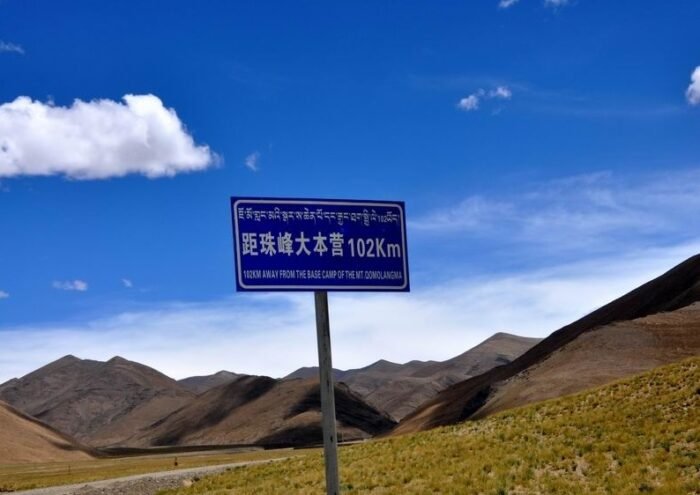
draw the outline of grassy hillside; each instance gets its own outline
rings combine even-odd
[[[345,493],[385,493],[546,494],[624,494],[629,493],[700,494],[700,356],[590,391],[505,412],[477,422],[469,422],[413,435],[372,442],[341,449],[341,481]],[[190,488],[165,493],[191,494],[200,493],[224,494],[324,493],[322,456],[312,455],[275,464],[234,469],[228,473],[199,481]]]

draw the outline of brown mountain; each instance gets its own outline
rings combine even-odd
[[[583,334],[537,364],[528,368],[495,388],[487,403],[472,416],[481,417],[502,410],[530,403],[571,394],[700,354],[700,303],[694,303],[686,307],[670,312],[659,313],[638,319],[613,323]]]
[[[141,431],[127,442],[129,446],[196,445],[225,444],[293,445],[307,445],[322,441],[319,387],[317,381],[300,379],[279,381],[268,377],[244,376],[203,393],[184,407]],[[396,425],[391,419],[369,406],[344,386],[336,386],[336,404],[339,436],[343,441],[367,438],[387,431]]]
[[[381,360],[363,368],[344,371],[336,370],[336,379],[342,381],[367,402],[378,409],[386,412],[396,420],[400,420],[423,403],[451,385],[470,377],[480,374],[496,366],[510,362],[537,343],[539,339],[522,337],[503,333],[497,333],[485,341],[460,355],[442,362],[434,361],[412,361],[402,364]],[[317,372],[317,368],[303,368],[288,376],[314,376]]]
[[[198,395],[218,386],[228,383],[244,375],[223,370],[211,375],[196,376],[185,378],[177,381],[184,388]]]
[[[406,417],[393,432],[398,434],[417,431],[485,415],[498,410],[576,391],[699,352],[698,337],[698,308],[693,303],[700,301],[700,255],[696,255],[666,273],[580,319],[558,330],[512,362],[495,368],[483,374],[456,384],[445,390]]]
[[[23,413],[3,402],[0,402],[0,464],[12,464],[30,462],[74,461],[94,458],[90,450],[78,444],[71,438],[55,430],[49,426]]]
[[[510,362],[537,343],[539,339],[521,337],[504,333],[498,333],[485,341],[460,355],[443,362],[429,362],[412,361],[402,365],[381,361],[364,369],[345,373],[343,380],[351,389],[377,408],[386,411],[398,421],[441,391],[452,385],[472,376],[481,374],[496,366]]]
[[[177,382],[149,367],[117,357],[105,362],[79,359],[73,356],[66,356],[16,380],[12,380],[0,386],[0,398],[23,412],[39,419],[60,431],[92,445],[97,445],[113,443],[132,433],[137,426],[149,424],[190,401],[195,395],[180,386]]]
[[[282,379],[310,379],[319,377],[319,371],[318,367],[302,367],[287,375]],[[346,372],[335,368],[332,369],[334,380],[339,382],[343,377]]]

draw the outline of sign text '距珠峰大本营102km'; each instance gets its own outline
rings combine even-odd
[[[234,236],[237,286],[239,291],[316,290],[333,291],[409,291],[405,212],[404,202],[374,201],[256,198],[231,197]]]

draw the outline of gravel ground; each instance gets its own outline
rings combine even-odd
[[[211,466],[145,474],[99,481],[13,492],[13,495],[140,495],[155,495],[159,490],[184,486],[192,483],[196,483],[196,479],[202,476],[213,474],[224,471],[232,467],[277,461],[282,459],[242,462],[215,466]]]

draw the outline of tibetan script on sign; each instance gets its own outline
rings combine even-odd
[[[231,202],[235,247],[237,289],[242,290],[323,290],[386,291],[409,291],[409,285],[404,203],[379,201],[234,198]]]

